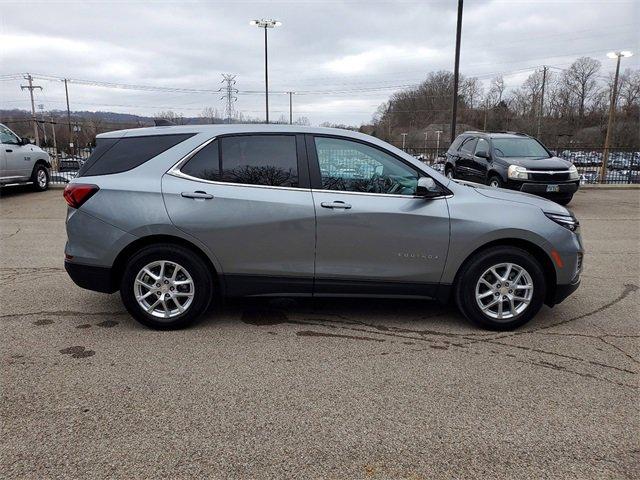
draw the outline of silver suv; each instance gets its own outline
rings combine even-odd
[[[99,134],[95,151],[63,192],[68,204],[65,268],[77,285],[109,294],[118,290],[129,313],[142,323],[153,328],[177,328],[191,323],[224,296],[392,296],[435,298],[443,302],[454,300],[467,318],[487,328],[504,330],[518,327],[532,318],[545,303],[551,307],[571,294],[579,286],[583,251],[576,218],[564,207],[533,195],[454,182],[398,149],[368,135],[338,129],[261,125],[211,125],[143,128]]]

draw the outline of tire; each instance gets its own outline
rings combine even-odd
[[[44,191],[48,189],[49,185],[50,178],[49,173],[46,167],[41,164],[36,165],[32,174],[31,180],[33,183],[33,189],[36,191]]]
[[[459,309],[468,320],[486,329],[504,331],[514,329],[523,325],[533,318],[543,305],[546,293],[546,283],[543,271],[537,260],[526,251],[516,247],[498,246],[477,253],[463,265],[458,275],[455,288],[455,298]],[[493,281],[495,276],[488,271],[493,267],[504,279]],[[481,308],[479,302],[486,306],[495,301],[498,302],[484,312]],[[518,287],[514,289],[515,276],[523,270],[525,271],[517,281]],[[494,284],[491,288],[481,282],[481,277]],[[511,303],[513,296],[523,298],[528,297],[528,303],[514,299]],[[491,313],[497,313],[503,311],[504,318],[497,318]],[[532,291],[525,287],[526,284],[532,285]],[[510,271],[507,275],[508,263],[512,265]],[[477,295],[485,296],[478,301]],[[494,290],[496,285],[500,287],[499,291]],[[518,305],[525,307],[518,311]],[[508,277],[508,283],[503,277]],[[505,313],[505,308],[511,311]],[[511,310],[510,305],[516,308]]]
[[[207,310],[213,297],[213,283],[212,274],[200,257],[188,249],[173,244],[159,244],[143,248],[132,256],[125,269],[120,288],[121,298],[127,310],[137,321],[150,328],[162,330],[167,330],[183,328],[192,324]],[[171,278],[175,268],[179,266],[175,279],[176,285]],[[154,276],[143,273],[145,266]],[[137,301],[136,295],[142,297],[142,305]],[[143,309],[143,305],[154,309],[150,310]],[[162,269],[164,267],[164,275],[159,278]],[[180,307],[185,310],[180,313]],[[166,317],[161,316],[163,311]]]
[[[495,188],[502,188],[504,184],[500,176],[496,175],[492,175],[489,179],[487,183],[488,186]]]
[[[455,177],[453,168],[451,166],[447,166],[445,169],[445,175],[449,180],[453,180]]]
[[[573,197],[573,195],[566,197],[561,197],[553,200],[557,203],[564,206],[568,205],[571,201]]]

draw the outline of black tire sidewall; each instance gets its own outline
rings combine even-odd
[[[495,330],[511,330],[528,322],[536,315],[543,305],[546,294],[546,283],[544,273],[537,260],[530,254],[524,250],[513,247],[493,247],[478,254],[474,257],[464,266],[456,285],[456,301],[462,313],[472,322],[488,329]],[[531,277],[534,285],[534,292],[531,302],[526,310],[511,320],[504,322],[498,322],[482,313],[475,299],[475,287],[480,276],[490,267],[500,263],[514,263],[525,269]]]
[[[495,181],[496,179],[498,186],[497,188],[502,188],[504,184],[503,180],[497,175],[494,175],[496,174],[490,176],[488,181],[487,184],[489,187],[494,179]]]
[[[212,276],[205,264],[199,256],[187,249],[174,245],[167,244],[151,246],[144,248],[134,255],[125,268],[121,283],[120,293],[123,302],[129,313],[142,324],[154,329],[167,330],[183,328],[193,323],[207,310],[213,296],[213,285]],[[193,279],[195,291],[193,302],[186,312],[168,321],[161,321],[142,310],[135,297],[134,290],[134,284],[137,274],[145,265],[158,260],[167,260],[177,263],[186,269]]]

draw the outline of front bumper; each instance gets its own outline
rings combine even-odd
[[[544,181],[546,182],[516,181],[510,180],[507,184],[507,188],[550,198],[568,196],[572,195],[579,189],[579,180],[568,182],[565,181],[561,182]],[[548,191],[548,187],[549,185],[557,186],[557,191]]]
[[[113,293],[118,290],[113,280],[111,268],[86,265],[70,262],[65,260],[65,269],[75,284],[82,288],[103,293]]]
[[[555,295],[553,299],[552,298],[553,305],[561,303],[563,301],[574,292],[577,290],[580,284],[580,279],[578,278],[574,283],[563,285],[557,285],[555,289]]]

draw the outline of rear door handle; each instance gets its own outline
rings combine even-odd
[[[336,201],[332,202],[321,202],[321,206],[324,208],[337,209],[350,209],[352,208],[351,204],[348,204],[342,201]]]
[[[210,199],[214,198],[213,195],[207,193],[203,191],[197,191],[193,192],[182,192],[181,195],[182,197],[196,199]]]

